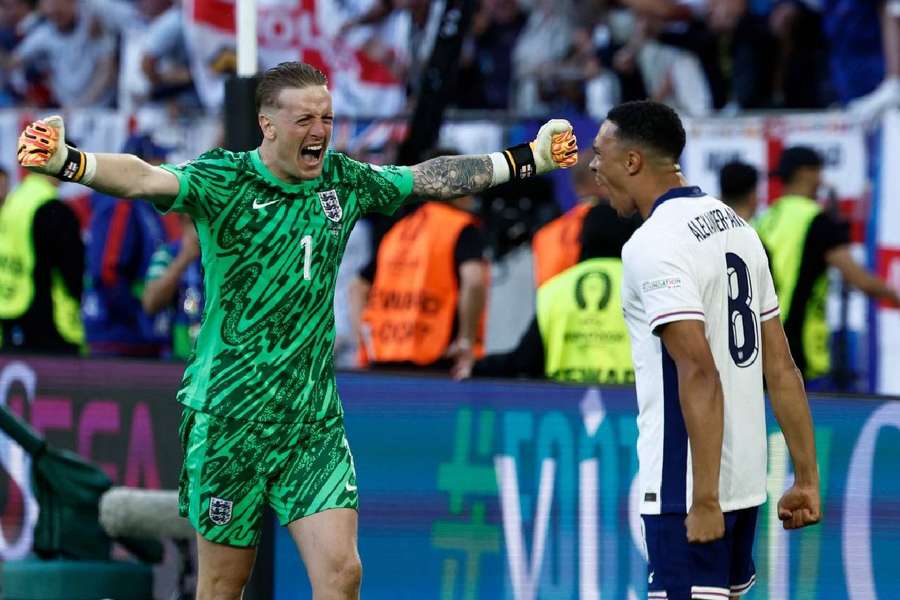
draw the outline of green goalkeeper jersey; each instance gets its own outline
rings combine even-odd
[[[192,216],[197,228],[204,270],[205,306],[200,332],[185,371],[177,400],[199,411],[230,418],[266,422],[313,422],[342,413],[335,384],[332,352],[335,334],[333,302],[337,272],[352,227],[363,214],[374,211],[392,214],[412,191],[413,177],[409,167],[379,167],[358,162],[336,152],[327,152],[321,177],[291,185],[276,178],[263,163],[257,150],[239,154],[216,148],[185,164],[162,166],[179,177],[179,195],[169,203],[156,201],[159,210],[185,212]]]

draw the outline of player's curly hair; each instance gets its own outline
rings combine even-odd
[[[675,111],[667,105],[653,101],[643,100],[622,103],[608,112],[607,119],[617,126],[616,137],[647,149],[654,150],[665,157],[677,162],[685,146],[686,136],[681,120]]]
[[[301,88],[311,86],[328,85],[327,77],[318,69],[306,63],[293,61],[289,62],[283,62],[266,70],[260,79],[256,91],[255,97],[257,113],[264,106],[277,106],[279,93],[284,89],[291,88]]]

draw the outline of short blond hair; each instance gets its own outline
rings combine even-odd
[[[292,61],[290,62],[283,62],[266,70],[258,83],[255,96],[257,113],[264,106],[277,107],[279,94],[282,90],[292,88],[302,88],[312,86],[328,85],[327,77],[318,69],[306,63]]]

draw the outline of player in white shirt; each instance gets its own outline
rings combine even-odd
[[[612,109],[594,141],[591,168],[608,191],[611,204],[623,217],[638,211],[645,220],[624,248],[623,309],[631,338],[639,409],[638,446],[641,505],[650,569],[648,598],[717,600],[744,595],[755,582],[752,548],[758,508],[765,500],[767,447],[763,384],[765,375],[776,417],[784,433],[793,462],[795,482],[778,503],[779,516],[787,530],[805,526],[820,520],[819,482],[811,418],[800,372],[796,369],[778,316],[778,303],[764,249],[755,231],[727,206],[695,187],[688,187],[677,162],[685,144],[685,132],[675,111],[660,103],[643,101],[625,103]]]

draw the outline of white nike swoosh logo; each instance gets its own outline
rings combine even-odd
[[[282,198],[274,200],[268,202],[262,203],[259,202],[259,199],[254,199],[252,206],[255,209],[260,209],[275,203],[280,202],[284,199]]]
[[[357,486],[353,485],[348,482],[345,484],[345,488],[347,492],[352,492],[357,490]]]

